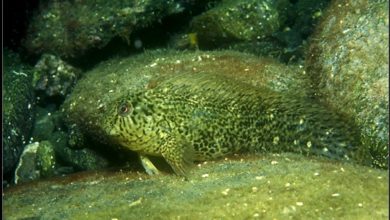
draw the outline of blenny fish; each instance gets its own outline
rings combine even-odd
[[[334,159],[349,160],[357,148],[359,141],[353,127],[340,116],[318,103],[313,98],[296,95],[292,93],[284,93],[271,90],[265,87],[256,87],[247,83],[236,81],[224,76],[210,73],[203,72],[178,74],[167,77],[148,87],[125,93],[110,103],[104,124],[104,129],[111,139],[128,149],[138,152],[143,160],[145,168],[151,173],[158,171],[148,159],[148,156],[158,156],[164,158],[176,174],[186,177],[189,167],[196,161],[203,161],[222,157],[240,152],[278,152],[287,151],[310,155],[318,155]]]

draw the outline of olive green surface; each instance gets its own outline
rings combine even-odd
[[[388,185],[389,177],[386,171],[349,164],[304,157],[289,154],[265,155],[254,158],[242,156],[199,165],[192,170],[187,181],[173,175],[149,176],[128,170],[105,171],[75,174],[65,177],[19,185],[15,187],[6,189],[3,195],[3,216],[7,219],[169,219],[379,219],[388,219]]]
[[[3,105],[3,124],[2,129],[3,145],[3,173],[6,175],[13,172],[25,145],[29,142],[31,130],[33,125],[35,104],[34,103],[34,96],[32,90],[32,67],[22,63],[19,55],[7,49],[4,49],[4,65],[2,95]]]
[[[283,25],[287,18],[287,10],[290,6],[289,2],[285,0],[275,0],[277,1],[263,0],[237,1],[232,0],[224,0],[215,7],[194,18],[191,22],[190,27],[190,31],[197,34],[198,42],[198,46],[201,48],[207,48],[207,49],[219,47],[230,43],[244,41],[248,42],[265,38],[278,30]]]
[[[389,124],[389,23],[389,2],[384,0],[343,0],[341,1],[333,1],[325,12],[317,27],[316,32],[312,37],[307,57],[306,67],[308,75],[312,78],[314,87],[318,93],[319,99],[339,112],[349,115],[354,119],[361,133],[361,140],[364,146],[368,149],[374,164],[379,167],[388,168]]]
[[[50,53],[65,58],[78,58],[88,52],[100,50],[116,37],[116,42],[121,39],[125,42],[124,46],[132,46],[135,40],[131,34],[137,30],[148,27],[159,20],[167,16],[182,12],[184,10],[179,1],[171,0],[167,1],[151,0],[138,0],[134,1],[122,0],[111,1],[97,0],[89,0],[77,1],[66,0],[62,1],[54,1],[42,2],[39,9],[35,14],[29,23],[28,32],[24,44],[28,51],[32,54]],[[208,1],[201,1],[198,3],[204,5]]]

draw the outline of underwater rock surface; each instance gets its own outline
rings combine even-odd
[[[307,71],[313,80],[315,89],[319,91],[319,98],[337,111],[353,117],[361,132],[361,141],[371,155],[374,165],[384,168],[388,168],[389,120],[389,95],[389,87],[388,83],[389,77],[389,22],[389,1],[344,0],[342,1],[334,1],[327,10],[312,39],[307,58]]]
[[[111,1],[97,0],[70,1],[50,1],[42,5],[41,9],[33,19],[30,24],[27,38],[25,42],[25,47],[33,54],[51,53],[62,58],[77,57],[84,54],[88,50],[96,48],[100,49],[105,46],[115,37],[119,37],[125,40],[129,45],[133,43],[134,39],[130,39],[130,34],[138,29],[147,27],[165,16],[181,12],[183,9],[179,1],[170,0],[166,1],[145,0],[129,1],[125,0]]]
[[[69,140],[69,136],[66,132],[58,131],[53,133],[53,137],[49,140],[53,143],[56,154],[60,159],[68,165],[72,166],[76,170],[93,170],[105,168],[110,165],[106,158],[98,153],[84,146],[79,146],[79,149],[75,149],[70,146],[68,142]]]
[[[3,95],[3,116],[4,118],[2,130],[3,134],[3,173],[8,174],[14,170],[25,145],[28,143],[33,123],[34,115],[34,96],[32,90],[33,90],[31,82],[32,80],[32,68],[26,65],[22,64],[18,55],[6,49],[5,49],[3,54],[4,56],[4,70],[3,74],[4,86],[2,89]]]
[[[196,17],[192,21],[190,25],[191,31],[197,35],[198,43],[200,48],[209,48],[207,49],[218,47],[234,42],[259,40],[269,36],[280,28],[287,19],[286,12],[290,5],[288,1],[284,0],[271,1],[267,0],[254,0],[246,1],[224,0],[215,7]]]
[[[19,184],[23,182],[27,182],[41,178],[54,176],[55,172],[56,164],[54,149],[51,143],[47,141],[40,142],[36,142],[26,145],[26,146],[21,156],[17,167],[15,173],[15,184]]]
[[[72,87],[80,75],[81,71],[75,68],[54,55],[47,54],[43,54],[40,59],[37,63],[34,68],[34,79],[33,83],[35,90],[42,91],[49,97],[56,96],[60,96],[64,97],[70,92]]]
[[[22,184],[6,189],[3,195],[3,216],[7,219],[142,219],[283,219],[388,219],[388,183],[389,179],[388,172],[367,167],[311,158],[290,154],[264,155],[257,157],[238,157],[212,162],[204,163],[193,169],[187,182],[173,175],[150,176],[128,170],[118,171],[106,171],[72,174],[70,176]]]

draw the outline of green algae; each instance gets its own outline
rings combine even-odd
[[[191,32],[197,33],[199,47],[208,49],[222,46],[234,42],[259,40],[267,36],[269,36],[280,28],[287,18],[285,11],[289,6],[288,1],[282,0],[275,1],[261,0],[242,1],[226,0],[220,3],[215,7],[196,17],[192,21],[190,27]]]
[[[116,171],[104,171],[81,174],[74,174],[70,176],[26,184],[7,189],[4,195],[4,217],[11,219],[29,218],[52,219],[205,219],[345,219],[388,219],[388,173],[384,171],[352,164],[288,154],[264,155],[256,158],[243,156],[217,161],[204,163],[193,169],[189,176],[189,182],[172,175],[148,176],[128,170]]]
[[[79,57],[92,49],[100,49],[107,45],[113,38],[118,37],[122,39],[128,44],[132,44],[133,39],[130,38],[131,33],[138,29],[147,27],[168,15],[179,13],[183,10],[178,1],[171,0],[167,1],[145,0],[134,1],[120,0],[115,1],[93,0],[84,0],[82,1],[49,1],[41,4],[40,10],[34,16],[29,26],[27,38],[24,43],[30,53],[35,54],[50,53],[64,58]]]
[[[31,129],[33,124],[34,116],[33,112],[35,107],[34,100],[34,96],[32,92],[32,87],[31,83],[32,77],[32,67],[23,64],[18,54],[15,53],[5,48],[3,55],[4,55],[4,70],[3,74],[4,86],[2,89],[3,95],[3,117],[4,117],[2,130],[3,134],[3,172],[7,174],[13,171],[22,152],[25,144],[29,141]]]
[[[333,1],[324,13],[323,17],[318,26],[316,32],[312,37],[307,57],[307,63],[306,67],[308,74],[312,79],[314,88],[317,92],[319,99],[336,110],[353,118],[361,132],[361,140],[370,155],[375,166],[384,168],[388,167],[389,102],[388,75],[389,55],[388,50],[389,32],[388,25],[389,15],[388,11],[389,7],[388,1],[368,1],[364,0],[354,1],[344,0],[339,2]]]
[[[53,55],[47,54],[43,54],[39,60],[34,67],[34,76],[33,83],[35,90],[44,92],[48,96],[60,96],[64,97],[69,93],[79,77],[81,72],[80,70],[70,65],[59,58]]]
[[[92,170],[101,169],[109,166],[107,159],[98,152],[85,147],[73,148],[69,147],[68,140],[69,142],[69,138],[67,133],[61,131],[57,131],[52,134],[52,137],[48,140],[54,145],[54,149],[58,158],[64,163],[71,166],[77,170]]]
[[[42,141],[40,142],[36,142],[26,145],[21,156],[19,160],[18,165],[15,171],[15,175],[14,180],[15,184],[18,184],[35,180],[42,178],[51,177],[55,175],[57,166],[56,157],[53,146],[50,142],[46,141]]]
[[[37,150],[37,165],[36,163],[37,168],[40,172],[41,177],[50,177],[55,175],[55,169],[57,165],[55,156],[56,157],[53,145],[48,141],[41,141]]]

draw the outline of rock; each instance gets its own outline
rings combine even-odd
[[[45,95],[50,97],[55,96],[59,96],[63,97],[68,94],[78,78],[80,76],[81,70],[75,68],[58,57],[48,54],[44,54],[40,59],[35,66],[34,70],[34,79],[33,83],[35,90],[39,91],[43,91]]]
[[[230,44],[228,48],[231,50],[254,54],[258,56],[265,57],[270,57],[279,60],[284,63],[291,63],[291,61],[298,61],[303,64],[300,60],[302,56],[302,51],[297,50],[291,51],[287,50],[283,43],[273,38],[265,38],[260,41],[252,42],[243,42]]]
[[[267,0],[255,0],[245,1],[225,0],[213,8],[194,18],[191,23],[190,28],[191,32],[196,33],[198,42],[200,48],[213,48],[218,47],[235,42],[245,41],[247,42],[259,40],[271,35],[281,27],[287,19],[286,12],[290,5],[288,1],[284,0],[273,1]]]
[[[55,171],[56,163],[54,151],[53,147],[50,142],[46,141],[41,142],[35,142],[30,144],[26,146],[21,156],[17,167],[15,171],[15,184],[26,182],[38,179],[42,177],[49,177],[54,175]]]
[[[178,49],[194,49],[199,48],[203,49],[218,48],[230,49],[278,59],[284,63],[299,62],[303,61],[307,38],[313,31],[316,23],[322,15],[322,11],[328,6],[329,0],[312,1],[308,0],[292,1],[274,1],[254,0],[245,2],[229,1],[223,1],[215,7],[196,17],[192,21],[189,33],[174,35],[171,39],[171,47]],[[258,22],[265,24],[259,27]]]
[[[48,140],[51,136],[56,126],[51,112],[47,110],[37,106],[37,110],[36,119],[34,123],[32,135],[32,138],[36,141]]]
[[[37,150],[37,168],[40,172],[40,176],[45,178],[46,177],[50,177],[55,175],[56,174],[55,170],[56,172],[57,161],[54,149],[54,147],[51,142],[47,141],[43,141],[39,143],[39,146]]]
[[[304,46],[304,43],[307,39],[313,32],[315,27],[322,15],[322,11],[326,9],[330,1],[331,0],[320,0],[316,1],[308,0],[299,0],[294,2],[290,9],[287,13],[288,18],[284,27],[279,31],[272,35],[286,46],[286,50],[291,52],[303,49],[299,47]]]
[[[129,45],[133,45],[136,39],[130,39],[132,33],[136,30],[148,27],[166,16],[182,12],[184,9],[180,0],[160,1],[151,0],[135,1],[119,1],[109,2],[102,0],[93,0],[73,1],[67,0],[65,1],[50,1],[42,5],[41,9],[32,20],[30,24],[25,45],[30,53],[35,54],[50,53],[65,58],[79,57],[87,52],[105,47],[114,37],[121,38]]]
[[[56,131],[51,134],[50,139],[32,143],[26,146],[21,156],[15,172],[15,184],[26,182],[33,180],[67,174],[82,170],[96,170],[108,167],[109,163],[105,158],[94,151],[90,149],[71,149],[67,147],[67,133],[60,131]]]
[[[142,173],[126,170],[80,173],[63,177],[5,189],[3,196],[3,216],[9,219],[24,219],[33,217],[43,219],[63,218],[69,219],[142,219],[146,217],[152,219],[314,219],[388,219],[389,215],[388,198],[388,187],[389,175],[387,171],[361,166],[289,154],[271,155],[267,154],[254,157],[239,157],[201,164],[192,170],[188,182],[172,175],[148,176]]]
[[[36,169],[36,155],[39,144],[38,142],[34,142],[34,143],[27,145],[24,150],[20,158],[20,160],[18,165],[15,171],[15,184],[22,183],[20,182],[25,182],[37,179],[40,177],[39,173]]]
[[[16,167],[14,182],[17,184],[24,182],[71,173],[82,170],[96,170],[108,167],[109,164],[107,159],[90,149],[74,149],[68,148],[67,141],[68,141],[67,134],[61,131],[52,131],[47,139],[42,140],[26,145],[26,146],[20,158],[17,168]]]
[[[307,72],[311,77],[320,99],[337,111],[354,118],[361,132],[362,145],[368,149],[368,154],[372,156],[373,165],[380,167],[387,168],[388,164],[389,127],[388,76],[389,55],[388,51],[389,31],[388,26],[389,15],[388,11],[389,5],[388,1],[342,0],[344,1],[333,1],[323,16],[311,41],[307,59]]]
[[[72,166],[76,170],[95,170],[105,168],[109,166],[109,162],[106,158],[95,151],[87,148],[73,149],[68,147],[68,137],[67,133],[60,131],[55,131],[49,140],[54,144],[54,149],[58,158],[59,158],[68,166]]]
[[[34,97],[31,84],[32,78],[32,68],[26,65],[22,64],[18,55],[6,49],[4,51],[4,61],[3,84],[4,86],[2,90],[3,94],[3,126],[2,130],[3,134],[3,172],[6,180],[8,179],[8,175],[13,172],[25,145],[29,140],[34,117]]]

